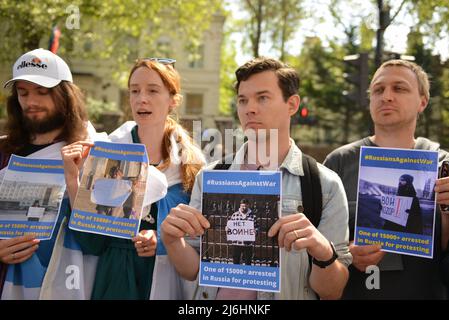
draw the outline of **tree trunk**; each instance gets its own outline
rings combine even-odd
[[[346,106],[345,109],[345,114],[343,126],[343,138],[341,142],[342,145],[344,145],[348,143],[349,139],[350,124],[351,118],[351,108],[348,106]]]
[[[386,28],[387,22],[387,15],[384,7],[383,0],[377,0],[378,11],[379,17],[379,27],[377,31],[377,38],[375,54],[375,69],[376,69],[381,65],[382,61],[384,42],[383,44],[384,37],[384,33]]]
[[[281,20],[282,25],[281,36],[280,55],[280,60],[284,62],[285,56],[285,46],[287,41],[286,37],[287,33],[287,28],[288,10],[287,5],[285,0],[282,0],[281,8],[282,10],[282,22]]]
[[[262,26],[263,12],[262,14],[263,1],[259,0],[257,4],[258,5],[257,9],[256,18],[256,23],[257,23],[255,40],[254,49],[253,47],[254,58],[259,57],[259,50],[261,38],[262,30]]]

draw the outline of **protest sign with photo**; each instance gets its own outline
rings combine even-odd
[[[405,227],[408,220],[409,213],[408,213],[412,205],[413,197],[396,196],[392,196],[383,195],[381,198],[382,210],[380,215],[382,219],[388,220],[395,223]]]
[[[51,239],[58,218],[65,189],[65,184],[63,168],[63,164],[61,160],[40,159],[34,159],[12,155],[3,178],[0,190],[0,239],[14,238],[20,236],[28,234],[34,234],[36,239],[45,240]]]
[[[280,282],[279,249],[276,237],[268,238],[268,230],[280,217],[281,173],[269,171],[226,171],[214,170],[203,172],[202,212],[210,222],[211,227],[207,229],[201,240],[200,285],[225,287],[276,292],[280,292]]]
[[[148,185],[148,159],[145,146],[141,144],[129,144],[102,142],[97,142],[91,149],[84,166],[83,172],[70,219],[69,227],[74,230],[88,232],[129,239],[137,235],[140,224],[141,215],[145,207],[150,204],[146,202],[145,195]]]
[[[433,258],[433,248],[435,221],[435,211],[436,205],[434,188],[437,177],[438,163],[438,152],[432,151],[369,147],[361,147],[360,159],[356,222],[354,240],[356,245],[380,244],[383,251],[429,258]]]

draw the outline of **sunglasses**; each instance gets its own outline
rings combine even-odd
[[[140,60],[147,61],[153,61],[157,62],[161,64],[167,65],[171,65],[173,67],[175,66],[176,60],[177,59],[165,58],[157,58],[154,57],[150,58],[144,58]]]

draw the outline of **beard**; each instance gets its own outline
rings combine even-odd
[[[65,124],[65,117],[63,113],[59,111],[54,111],[47,116],[42,119],[33,119],[29,118],[25,113],[23,119],[24,127],[32,134],[42,134],[47,133],[60,128]]]

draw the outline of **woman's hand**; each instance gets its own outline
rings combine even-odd
[[[82,167],[84,160],[87,156],[91,147],[95,145],[89,141],[78,141],[71,144],[61,148],[61,154],[63,162],[64,168],[64,174],[66,182],[68,192],[71,204],[73,205],[75,200],[76,194],[78,190],[79,184],[79,179],[80,171]]]
[[[91,142],[87,141],[78,141],[63,147],[61,150],[62,159],[64,163],[64,173],[66,177],[72,179],[78,179],[80,171],[84,160],[87,156],[91,147],[95,145]]]
[[[0,261],[6,264],[14,264],[21,263],[29,259],[34,253],[38,249],[40,240],[36,239],[34,235],[26,235],[18,237],[4,240],[0,240]]]
[[[157,243],[157,239],[156,232],[153,230],[141,230],[139,234],[135,237],[132,240],[136,249],[138,256],[143,257],[150,257],[155,255]]]

